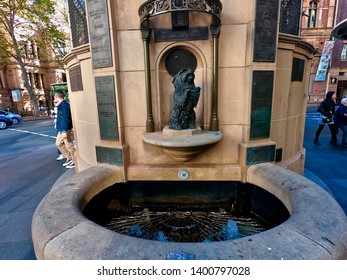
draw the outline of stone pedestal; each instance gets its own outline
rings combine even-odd
[[[192,135],[201,134],[201,127],[197,127],[196,129],[188,129],[178,130],[170,129],[168,125],[164,127],[163,131],[163,135],[176,136],[185,136]]]

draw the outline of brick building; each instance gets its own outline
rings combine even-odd
[[[24,61],[30,83],[34,90],[39,106],[46,107],[50,107],[51,103],[50,90],[50,84],[58,82],[66,82],[65,70],[58,69],[57,63],[46,59],[44,60],[40,59],[40,49],[35,45],[30,42],[27,42],[27,48],[26,57]],[[22,77],[22,72],[19,65],[16,60],[10,59],[8,64],[0,70],[0,109],[7,109],[13,112],[16,112],[22,115],[31,115],[33,112],[33,108],[31,104],[29,94],[24,86],[24,81]]]
[[[315,47],[316,51],[311,67],[308,103],[310,105],[319,103],[324,98],[327,91],[332,90],[336,91],[337,95],[337,101],[347,95],[347,64],[346,52],[347,46],[347,42],[342,40],[334,40],[331,34],[332,28],[347,17],[347,0],[303,0],[302,17],[301,35],[303,39],[310,43]],[[325,53],[323,48],[328,46],[333,46],[331,56],[328,55],[328,60],[326,60],[326,73],[322,76],[318,77],[320,73],[320,63],[323,60]]]
[[[328,85],[331,89],[335,90],[340,98],[347,97],[347,40],[335,40],[334,51],[332,57],[330,75],[330,81],[334,81],[336,83]],[[336,19],[337,24],[347,18],[347,0],[340,0],[339,5],[337,11]]]

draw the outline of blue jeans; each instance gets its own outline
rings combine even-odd
[[[336,134],[338,134],[339,129],[341,129],[343,133],[342,139],[342,143],[345,144],[347,144],[347,125],[341,124],[340,125],[336,125]]]

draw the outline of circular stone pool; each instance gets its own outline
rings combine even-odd
[[[347,259],[347,221],[346,216],[341,208],[329,194],[314,183],[295,173],[269,163],[252,165],[247,171],[247,183],[262,189],[274,196],[284,205],[290,216],[284,221],[279,221],[278,225],[267,230],[253,235],[226,241],[214,242],[162,242],[134,237],[112,231],[97,224],[86,217],[83,213],[90,201],[104,190],[124,180],[117,168],[106,165],[99,165],[79,173],[55,186],[42,201],[34,213],[32,224],[32,234],[35,252],[38,259],[129,259],[133,260],[160,259],[167,259],[174,252],[184,252],[196,259],[299,259]],[[266,200],[261,201],[266,204]]]
[[[279,225],[289,218],[289,213],[281,201],[265,190],[251,184],[229,181],[130,181],[126,183],[118,183],[104,190],[94,197],[86,206],[83,212],[87,218],[104,227],[119,233],[144,239],[168,242],[212,242],[232,240],[248,236],[262,232]]]

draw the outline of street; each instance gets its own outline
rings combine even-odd
[[[17,126],[12,126],[8,129],[0,131],[0,241],[0,259],[35,259],[31,238],[31,222],[33,214],[38,204],[47,193],[55,182],[67,169],[62,166],[62,162],[57,161],[57,151],[54,145],[55,141],[56,132],[53,128],[53,124],[51,119],[38,119],[40,120],[24,121]]]

